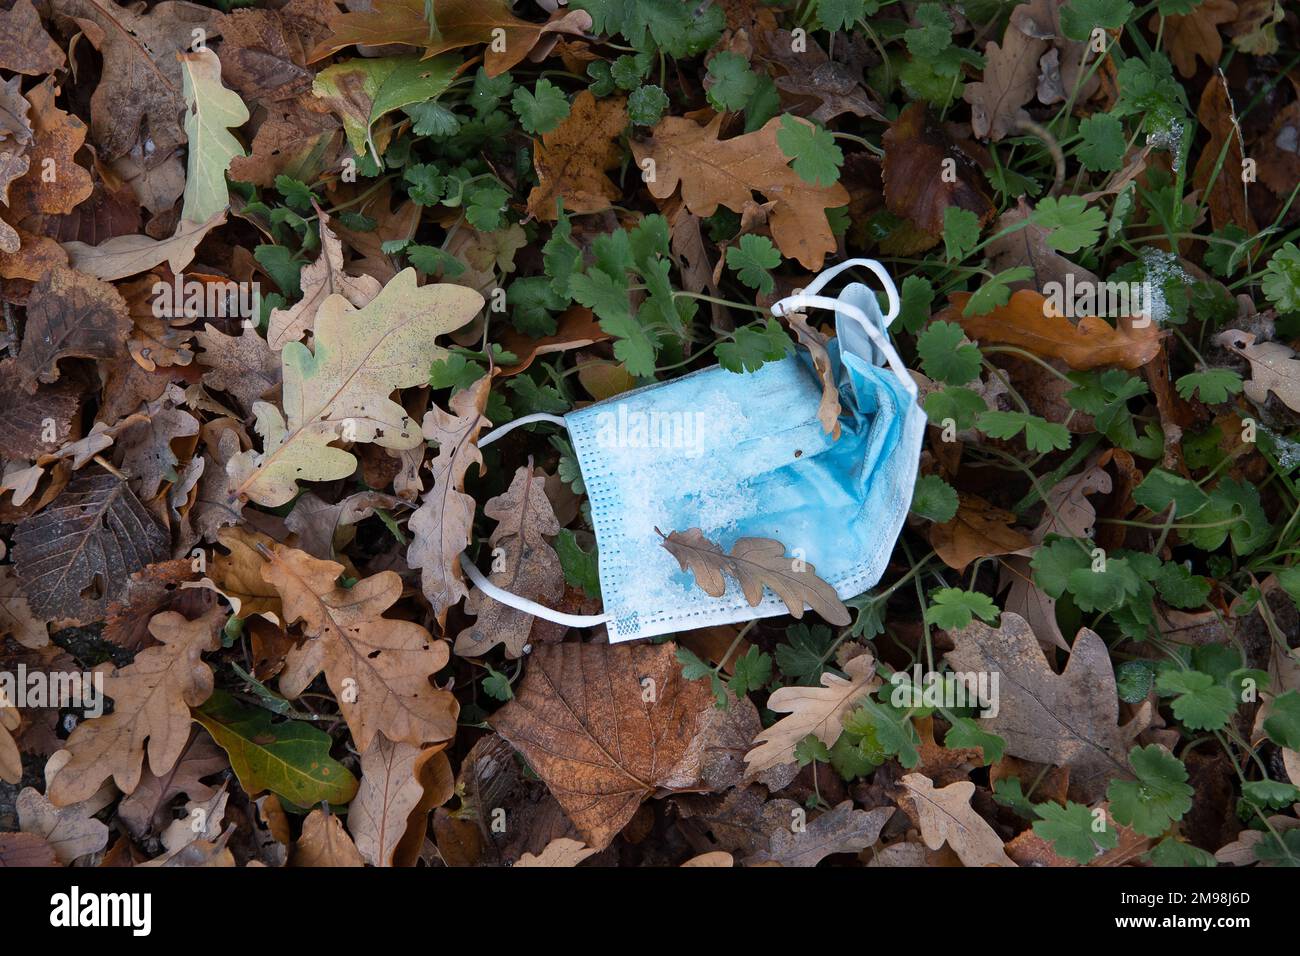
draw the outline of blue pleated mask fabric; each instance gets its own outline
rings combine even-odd
[[[661,534],[695,528],[726,550],[744,536],[782,541],[790,557],[804,560],[846,600],[879,582],[911,502],[926,418],[917,401],[917,388],[888,339],[887,325],[898,313],[898,296],[888,273],[874,260],[851,260],[819,275],[807,289],[772,306],[776,315],[809,309],[834,309],[837,336],[827,344],[841,405],[839,438],[825,432],[818,418],[823,386],[805,350],[749,373],[734,373],[717,366],[625,393],[564,416],[588,494],[597,544],[604,615],[560,614],[491,585],[466,559],[466,572],[492,597],[544,617],[573,625],[607,623],[612,643],[789,612],[770,589],[757,606],[750,606],[733,580],[721,598],[706,594],[663,546]],[[868,268],[883,282],[891,309],[882,317],[874,292],[861,283],[848,284],[835,299],[818,293],[839,271],[856,266]]]

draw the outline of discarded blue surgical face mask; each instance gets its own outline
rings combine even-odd
[[[662,534],[696,528],[725,550],[744,537],[777,539],[792,559],[804,561],[844,599],[857,595],[879,582],[911,502],[926,417],[917,402],[917,387],[890,342],[886,329],[899,310],[898,292],[885,270],[874,260],[851,260],[821,274],[804,292],[773,304],[774,315],[814,308],[835,310],[837,337],[827,344],[841,404],[839,439],[827,434],[817,418],[823,386],[805,350],[739,375],[716,366],[613,397],[564,416],[528,415],[484,436],[479,446],[524,423],[546,419],[568,427],[588,495],[597,542],[604,615],[574,615],[559,613],[493,585],[462,555],[465,572],[488,596],[523,611],[573,627],[607,623],[612,643],[789,612],[781,600],[768,589],[757,606],[750,606],[734,580],[720,598],[705,593],[662,545]],[[854,265],[871,269],[885,285],[890,313],[882,317],[874,293],[864,284],[851,284],[835,299],[818,293],[839,272]]]

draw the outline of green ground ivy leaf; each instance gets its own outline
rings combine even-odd
[[[1248,800],[1260,806],[1278,809],[1283,809],[1300,799],[1300,789],[1292,784],[1267,779],[1245,783],[1242,788],[1243,796]]]
[[[981,749],[985,766],[1001,761],[1007,742],[1000,736],[982,729],[980,720],[962,716],[956,716],[944,738],[944,747],[948,749],[973,748]]]
[[[817,686],[831,654],[835,639],[832,630],[824,625],[810,625],[800,622],[786,629],[787,642],[777,645],[775,649],[776,663],[782,674],[805,686]]]
[[[1028,266],[1018,266],[1003,271],[988,279],[976,292],[971,295],[963,310],[963,314],[969,316],[985,315],[997,308],[1005,305],[1009,302],[1011,294],[1011,284],[1033,279],[1035,274],[1033,268]]]
[[[1080,161],[1086,170],[1098,172],[1114,172],[1121,168],[1126,145],[1123,125],[1118,118],[1108,113],[1097,113],[1080,122],[1079,133],[1082,141],[1077,150]]]
[[[747,58],[738,53],[724,50],[716,54],[707,62],[707,97],[711,105],[720,112],[737,112],[744,108],[758,86],[758,77],[750,68]]]
[[[1032,451],[1039,453],[1067,449],[1071,442],[1070,433],[1063,424],[1049,422],[1041,417],[1021,412],[985,411],[976,418],[976,428],[991,437],[1007,440],[1013,438],[1023,430],[1027,447]]]
[[[1133,493],[1134,501],[1159,515],[1173,503],[1177,519],[1183,519],[1195,514],[1209,502],[1209,496],[1193,482],[1160,468],[1153,468]]]
[[[818,186],[830,186],[839,179],[839,168],[843,163],[843,154],[828,130],[807,121],[802,121],[787,113],[781,117],[781,124],[777,134],[778,145],[785,156],[792,160],[792,168],[805,181]]]
[[[938,475],[925,475],[917,480],[911,505],[911,512],[939,524],[952,520],[956,514],[959,502],[956,490]]]
[[[926,328],[917,339],[917,351],[922,360],[922,368],[928,376],[954,386],[963,385],[978,377],[981,365],[980,352],[976,346],[967,341],[963,329],[957,324],[945,321],[936,321]]]
[[[715,349],[715,355],[723,368],[736,373],[756,371],[766,363],[784,358],[795,347],[786,331],[774,317],[768,317],[763,324],[755,323],[736,329],[731,340],[721,342]]]
[[[978,243],[980,231],[979,218],[972,212],[957,206],[949,206],[944,210],[943,231],[946,258],[950,261],[959,261],[967,257]]]
[[[567,584],[577,587],[581,587],[588,597],[599,598],[601,593],[599,581],[598,556],[595,549],[589,552],[583,550],[572,529],[562,529],[554,540],[553,546],[559,558]]]
[[[1153,581],[1162,598],[1173,607],[1190,610],[1201,606],[1206,600],[1211,589],[1211,582],[1203,576],[1194,574],[1183,565],[1173,562],[1165,562],[1153,577]]]
[[[745,234],[740,239],[738,245],[728,248],[726,256],[727,265],[737,272],[737,276],[743,284],[750,288],[755,289],[762,295],[767,295],[773,290],[775,283],[769,271],[780,265],[781,256],[768,237],[751,234]]]
[[[768,684],[772,677],[772,658],[755,646],[751,645],[747,653],[734,661],[732,676],[728,682],[729,689],[738,696],[760,690]]]
[[[1173,696],[1172,709],[1175,716],[1192,730],[1217,730],[1223,728],[1236,710],[1237,701],[1228,688],[1216,682],[1211,675],[1199,671],[1170,669],[1160,674],[1156,682],[1157,689],[1162,695]]]
[[[906,711],[879,702],[869,697],[863,699],[857,708],[846,717],[843,723],[844,730],[862,737],[872,737],[879,745],[883,753],[898,757],[904,768],[910,769],[916,766],[920,759],[919,754],[920,739]]]
[[[1094,28],[1119,29],[1124,27],[1134,12],[1133,4],[1125,0],[1071,0],[1061,9],[1060,20],[1062,30],[1069,39],[1080,41],[1088,40]]]
[[[1184,400],[1189,400],[1195,395],[1199,395],[1200,400],[1208,404],[1215,404],[1227,401],[1231,395],[1240,394],[1243,389],[1243,380],[1239,374],[1229,369],[1209,369],[1203,371],[1191,373],[1182,376],[1174,383],[1178,393]]]
[[[545,134],[557,128],[569,114],[571,105],[562,90],[543,77],[536,82],[533,92],[521,86],[515,89],[511,101],[512,108],[525,131],[533,135]]]
[[[187,171],[181,218],[189,222],[202,223],[230,207],[226,173],[233,158],[245,156],[242,146],[229,130],[241,126],[249,120],[249,112],[239,96],[222,85],[220,61],[215,53],[205,47],[199,50],[178,55],[182,66],[183,95],[187,106],[184,123],[187,139]]]
[[[1300,691],[1290,690],[1274,698],[1270,703],[1269,716],[1265,718],[1263,725],[1265,732],[1272,741],[1291,750],[1300,751]]]
[[[1118,845],[1118,833],[1102,819],[1102,825],[1099,829],[1094,826],[1096,818],[1087,806],[1070,801],[1064,806],[1049,801],[1034,805],[1034,810],[1042,818],[1033,824],[1033,832],[1039,837],[1052,843],[1054,852],[1061,856],[1085,865],[1102,852]]]
[[[662,88],[653,84],[646,84],[639,87],[631,92],[628,98],[627,109],[629,119],[635,126],[653,126],[659,122],[669,105],[669,99]]]
[[[998,616],[998,608],[988,596],[982,593],[963,590],[958,588],[942,588],[930,594],[931,606],[925,609],[925,619],[930,623],[945,630],[957,630],[969,625],[975,616],[988,623],[994,622]]]
[[[1064,253],[1073,253],[1095,244],[1107,220],[1101,209],[1089,207],[1086,200],[1079,196],[1066,196],[1059,199],[1048,197],[1040,200],[1030,218],[1033,223],[1049,230],[1046,241],[1050,247]]]
[[[964,431],[973,427],[978,415],[987,409],[987,404],[982,397],[970,389],[961,387],[949,387],[939,391],[932,392],[924,399],[923,406],[931,423],[943,427],[946,421],[952,420],[957,431]]]
[[[1287,242],[1283,247],[1275,252],[1269,261],[1264,275],[1261,281],[1261,287],[1267,299],[1283,312],[1300,312],[1300,250],[1294,242]]]
[[[358,789],[358,781],[348,769],[329,755],[334,741],[327,733],[303,721],[274,722],[270,713],[262,708],[245,706],[222,690],[217,690],[193,715],[227,754],[241,786],[252,797],[268,790],[299,807],[310,807],[325,801],[333,807],[349,803]]]
[[[378,156],[371,135],[372,124],[389,112],[437,98],[448,88],[461,63],[459,57],[448,55],[422,60],[416,55],[353,59],[331,65],[317,74],[312,87],[313,94],[324,101],[342,120],[349,143],[357,153],[368,152],[373,156]]]
[[[915,275],[904,278],[900,291],[900,314],[897,320],[903,330],[914,333],[920,329],[931,318],[931,307],[935,294],[932,284],[924,278]]]
[[[1182,762],[1157,744],[1134,747],[1128,756],[1137,780],[1112,780],[1107,791],[1111,812],[1117,822],[1131,827],[1142,835],[1154,837],[1162,834],[1170,824],[1180,819],[1192,806],[1193,788],[1187,784],[1188,774]]]

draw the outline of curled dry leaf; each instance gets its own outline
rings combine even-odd
[[[818,418],[825,432],[837,440],[841,432],[839,417],[841,410],[838,387],[826,345],[830,337],[808,326],[806,314],[793,313],[787,316],[787,320],[799,343],[807,348],[822,384],[822,395],[818,410]]]
[[[472,465],[482,471],[483,459],[476,443],[481,430],[491,424],[483,414],[489,394],[490,379],[486,376],[452,396],[450,414],[435,406],[424,415],[422,437],[437,444],[437,453],[429,464],[434,478],[432,486],[407,523],[413,539],[407,550],[407,563],[411,568],[421,570],[421,586],[440,626],[445,624],[448,609],[468,593],[460,563],[460,555],[470,543],[475,507],[475,500],[464,492],[465,478]]]
[[[1151,361],[1159,351],[1162,333],[1152,320],[1143,324],[1122,322],[1118,328],[1095,316],[1086,316],[1074,322],[1064,316],[1053,314],[1046,298],[1035,290],[1023,289],[1013,293],[1007,305],[996,307],[986,315],[966,316],[963,311],[970,297],[969,293],[956,293],[949,296],[950,305],[935,318],[959,323],[972,339],[986,343],[1016,345],[1044,358],[1062,359],[1073,369],[1085,370],[1108,366],[1135,369]]]
[[[361,867],[365,865],[365,861],[344,829],[338,817],[320,809],[315,809],[306,817],[299,840],[294,845],[289,865],[304,867]]]
[[[1300,359],[1292,349],[1280,342],[1268,342],[1256,343],[1256,334],[1230,329],[1215,336],[1219,344],[1248,360],[1251,365],[1252,377],[1244,383],[1246,397],[1259,404],[1266,402],[1270,392],[1294,411],[1300,412]]]
[[[705,538],[698,527],[681,532],[674,531],[662,536],[661,545],[677,559],[683,571],[690,570],[698,586],[712,597],[721,597],[726,591],[725,575],[737,580],[750,606],[757,606],[762,599],[764,586],[772,589],[795,619],[802,618],[805,604],[833,625],[848,625],[850,618],[848,611],[832,587],[815,575],[815,566],[786,556],[786,546],[779,541],[763,538],[739,538],[728,555],[715,543]]]

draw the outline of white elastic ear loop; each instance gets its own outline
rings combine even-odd
[[[462,552],[460,556],[461,565],[466,574],[479,589],[493,599],[512,608],[549,621],[571,627],[583,627],[594,626],[608,622],[612,618],[609,614],[589,615],[573,615],[554,610],[501,588],[490,582],[469,559],[468,555]]]
[[[844,314],[858,323],[882,354],[906,390],[915,396],[918,387],[888,337],[882,333],[859,307],[825,296],[803,294],[785,298],[772,305],[774,315],[781,316],[792,310],[796,311],[808,307],[823,308]]]
[[[488,580],[471,561],[466,553],[462,552],[459,558],[462,568],[473,583],[483,592],[493,599],[515,609],[565,626],[578,627],[596,626],[611,620],[610,615],[576,615],[559,612],[499,587]],[[493,430],[478,440],[477,446],[481,448],[501,437],[513,429],[527,424],[543,421],[568,427],[564,418],[546,413],[534,413],[514,420]]]
[[[837,275],[851,268],[860,267],[869,269],[877,276],[887,297],[888,310],[882,319],[887,328],[901,311],[901,304],[894,281],[887,271],[877,260],[862,258],[854,258],[826,269],[813,279],[811,283],[803,289],[801,294],[816,295]],[[777,315],[784,314],[777,311]]]

